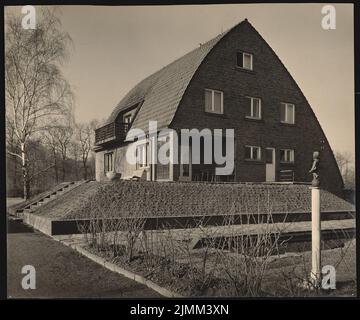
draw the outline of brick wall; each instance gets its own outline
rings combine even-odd
[[[321,152],[322,187],[338,194],[342,193],[342,180],[330,147],[318,122],[311,108],[296,84],[280,61],[270,48],[249,23],[243,23],[232,30],[217,44],[204,61],[194,76],[184,95],[171,126],[176,129],[187,128],[235,128],[235,149],[236,181],[265,181],[265,147],[276,147],[276,174],[278,180],[280,169],[294,169],[296,181],[311,181],[311,176],[308,172],[312,162],[312,151],[320,149],[321,140],[325,141],[324,148]],[[224,115],[219,115],[205,113],[204,108],[205,103],[204,88],[221,90],[224,94]],[[262,121],[245,120],[245,108],[248,102],[247,96],[258,97],[262,99]],[[295,125],[280,124],[280,102],[287,102],[295,104]],[[245,51],[253,54],[253,71],[247,71],[236,67],[236,51]],[[262,147],[262,160],[255,163],[244,159],[245,145],[254,145]],[[295,164],[280,164],[280,149],[295,149]]]

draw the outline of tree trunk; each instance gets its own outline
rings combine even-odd
[[[87,180],[87,167],[86,162],[83,162],[84,174],[84,180]]]
[[[23,186],[23,198],[26,200],[30,198],[30,180],[28,174],[27,158],[25,146],[25,143],[21,143],[21,150],[22,166]]]
[[[17,176],[17,158],[15,155],[13,158],[14,163],[13,161],[14,167],[14,175],[13,177],[14,191],[15,189],[17,194],[18,192],[18,187],[17,183],[18,185]]]
[[[66,161],[64,157],[62,160],[62,181],[65,181],[66,172],[65,165],[65,161]]]
[[[54,164],[55,178],[57,184],[59,181],[58,169],[57,158],[56,152],[57,151],[53,150],[54,162]]]
[[[78,181],[79,180],[79,176],[78,163],[76,159],[75,161],[75,165],[74,163],[75,168],[75,172],[76,180]]]

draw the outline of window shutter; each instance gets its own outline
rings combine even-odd
[[[284,162],[285,160],[285,150],[280,150],[280,161]]]
[[[222,96],[220,92],[214,92],[214,111],[218,113],[221,113],[221,96]]]
[[[237,52],[237,66],[239,67],[243,67],[243,53],[241,52]]]
[[[212,111],[212,92],[208,90],[205,90],[205,110],[208,111]]]
[[[282,122],[286,122],[285,115],[285,111],[286,105],[283,103],[280,104],[280,109],[281,117],[280,117]]]
[[[251,147],[245,147],[245,158],[247,159],[251,159]]]
[[[251,117],[252,116],[251,112],[251,108],[252,100],[251,98],[247,98],[247,101],[245,110],[245,114],[247,117]]]

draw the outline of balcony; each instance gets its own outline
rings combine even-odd
[[[120,141],[123,142],[130,127],[130,123],[122,123],[114,122],[109,124],[108,124],[95,130],[95,145],[101,145],[108,142]]]

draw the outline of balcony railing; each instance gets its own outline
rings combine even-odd
[[[126,137],[126,135],[129,129],[130,125],[129,123],[120,123],[114,122],[109,124],[108,124],[95,130],[95,143],[96,145],[100,145],[107,142],[114,141],[124,141]]]

